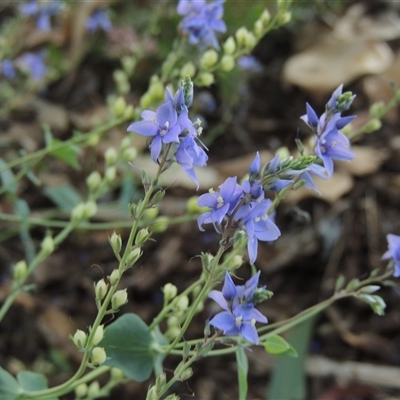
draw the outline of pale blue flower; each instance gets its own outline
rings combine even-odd
[[[21,4],[19,7],[20,14],[27,17],[36,17],[36,25],[38,29],[44,31],[51,30],[51,16],[56,15],[63,9],[64,5],[64,1],[55,0],[51,0],[47,2],[39,2],[36,0],[31,0],[27,3]]]
[[[384,254],[382,258],[383,259],[392,259],[394,263],[394,267],[395,269],[394,273],[394,277],[399,277],[400,275],[400,236],[392,234],[388,234],[387,237],[388,245],[388,249]]]
[[[112,29],[112,25],[110,20],[107,14],[104,10],[98,9],[96,9],[90,16],[86,21],[85,25],[86,25],[87,30],[91,33],[95,32],[95,31],[100,29],[106,32],[110,31]]]

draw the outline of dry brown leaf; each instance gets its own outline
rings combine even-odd
[[[362,176],[369,175],[379,170],[381,165],[389,156],[388,152],[384,149],[376,149],[371,147],[361,146],[357,146],[353,145],[352,148],[355,154],[355,158],[349,162],[345,161],[337,161],[337,165],[339,166],[341,170],[345,170],[354,176]]]

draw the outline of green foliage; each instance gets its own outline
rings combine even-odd
[[[69,212],[78,204],[82,202],[82,198],[79,193],[72,185],[68,184],[64,184],[54,187],[47,187],[43,190],[44,194],[58,206],[62,211]]]
[[[113,367],[121,369],[127,377],[135,381],[142,382],[150,377],[156,355],[153,349],[154,339],[147,325],[135,314],[125,314],[119,318],[105,329],[104,338],[97,346],[104,347],[108,358],[104,364]]]
[[[3,399],[15,400],[18,398],[18,394],[20,390],[20,385],[16,379],[9,373],[0,367],[0,398]]]
[[[244,348],[238,346],[236,350],[237,370],[238,375],[239,393],[239,400],[245,400],[246,398],[248,387],[247,377],[248,373],[248,360]]]
[[[264,347],[267,352],[272,355],[286,356],[291,357],[298,357],[298,354],[294,347],[289,344],[285,339],[278,335],[273,335],[269,337],[264,343]]]

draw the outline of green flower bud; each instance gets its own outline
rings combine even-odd
[[[117,171],[115,166],[109,166],[105,171],[104,177],[107,182],[112,182],[114,181],[116,177]]]
[[[120,146],[120,150],[123,151],[131,146],[132,142],[132,140],[130,136],[125,136],[121,141]]]
[[[118,160],[118,153],[114,147],[111,147],[107,149],[104,155],[107,167],[108,166],[112,166],[116,164]]]
[[[157,204],[164,198],[166,192],[164,191],[166,190],[160,190],[154,194],[151,200],[152,204],[156,205]]]
[[[163,389],[166,383],[166,377],[165,373],[163,373],[157,376],[155,386],[156,386],[158,390]]]
[[[152,207],[145,210],[143,214],[143,218],[146,220],[152,220],[158,216],[159,210],[157,206],[156,207]]]
[[[231,55],[235,52],[236,48],[236,44],[234,39],[233,37],[229,37],[225,42],[223,46],[223,49],[226,55]]]
[[[270,21],[271,17],[270,13],[269,13],[268,9],[265,9],[261,15],[259,19],[263,24],[264,25],[265,25]]]
[[[382,124],[380,120],[378,119],[371,119],[364,128],[366,133],[371,133],[378,130],[382,127]]]
[[[188,379],[193,375],[193,371],[191,367],[189,367],[179,375],[179,380],[184,381]]]
[[[113,310],[117,310],[122,306],[127,303],[128,300],[127,289],[123,289],[115,292],[113,296],[111,301]]]
[[[256,44],[257,42],[256,38],[252,32],[248,32],[245,39],[245,44],[248,49],[252,49]]]
[[[171,394],[167,396],[164,400],[180,400],[180,398],[175,394]]]
[[[123,371],[118,368],[112,368],[110,372],[111,374],[111,379],[113,380],[120,381],[124,379],[125,377],[125,373],[124,375]]]
[[[218,54],[214,49],[210,49],[206,51],[205,51],[200,61],[200,64],[203,69],[207,69],[213,66],[217,63],[218,59]]]
[[[54,241],[52,237],[50,236],[46,236],[42,242],[41,245],[42,250],[46,255],[50,254],[54,251],[55,247]]]
[[[132,104],[127,105],[127,106],[123,115],[123,117],[127,119],[129,118],[133,118],[135,114],[135,110]]]
[[[249,31],[244,27],[242,27],[238,29],[235,34],[236,40],[239,46],[241,47],[246,46],[246,42]]]
[[[195,65],[191,62],[187,62],[182,68],[180,72],[180,76],[183,78],[189,76],[189,77],[193,77],[195,75],[196,71]]]
[[[121,58],[121,61],[123,69],[126,75],[131,76],[135,68],[137,63],[136,59],[132,56],[125,56]]]
[[[98,134],[92,134],[87,138],[86,143],[89,147],[93,147],[97,145],[99,143],[100,139],[100,135]]]
[[[166,302],[168,302],[177,296],[177,287],[174,285],[170,283],[167,283],[163,288],[164,298]]]
[[[107,357],[104,348],[99,347],[95,347],[92,351],[92,358],[91,360],[92,364],[96,365],[100,365],[104,363],[105,362]]]
[[[384,112],[385,105],[383,101],[380,101],[375,103],[370,107],[369,112],[371,117],[380,119],[383,116]]]
[[[282,160],[288,159],[290,157],[290,153],[288,148],[284,146],[277,149],[275,153],[277,156],[279,153],[279,159]]]
[[[27,264],[25,260],[21,260],[14,265],[13,272],[13,276],[15,281],[18,282],[24,280],[27,275],[27,271],[28,269]]]
[[[86,182],[86,183],[89,188],[90,192],[95,192],[100,187],[102,179],[100,174],[98,171],[94,171],[87,177]]]
[[[83,383],[74,388],[76,398],[78,399],[83,398],[87,395],[88,391],[88,387],[86,383]]]
[[[188,308],[189,304],[189,300],[188,296],[184,295],[178,299],[178,300],[176,304],[177,309],[180,311],[184,311]]]
[[[85,203],[85,207],[84,218],[88,219],[90,218],[96,214],[98,209],[97,204],[93,201],[87,201],[89,202]]]
[[[241,267],[243,263],[243,257],[240,255],[235,255],[232,262],[230,267],[229,270],[232,271],[233,271]]]
[[[186,203],[187,211],[194,214],[197,213],[203,213],[208,211],[211,209],[208,207],[202,207],[198,206],[198,196],[193,196],[189,198]]]
[[[95,287],[95,291],[96,299],[100,301],[106,296],[108,289],[108,284],[103,280],[105,279],[100,279],[102,280],[98,281]]]
[[[72,221],[77,222],[78,222],[84,219],[85,217],[85,204],[83,203],[78,203],[73,209],[71,213],[71,217]]]
[[[115,102],[113,106],[113,110],[116,116],[119,117],[123,115],[126,109],[126,107],[127,105],[124,97],[120,96]]]
[[[155,386],[151,386],[148,390],[146,397],[146,400],[158,400],[159,398],[156,387]]]
[[[163,98],[165,90],[164,85],[160,79],[157,75],[155,75],[151,77],[150,84],[149,92],[152,96],[154,98]]]
[[[103,325],[99,325],[96,330],[93,337],[92,341],[92,345],[95,346],[99,343],[100,343],[104,336],[104,327]]]
[[[137,156],[138,153],[136,148],[132,147],[130,147],[126,149],[122,152],[122,159],[127,162],[134,160]]]
[[[127,267],[129,267],[133,266],[140,257],[141,255],[141,249],[137,247],[138,248],[134,248],[130,253],[127,258]]]
[[[146,242],[151,235],[148,230],[147,228],[142,228],[137,234],[135,239],[135,243],[136,245],[140,245]]]
[[[221,67],[223,71],[227,72],[231,71],[234,67],[235,65],[235,61],[233,57],[229,55],[224,55],[221,59]]]
[[[283,12],[279,17],[278,21],[280,25],[284,25],[290,22],[292,18],[292,16],[291,12],[287,11],[285,12]]]
[[[150,108],[153,102],[152,95],[151,97],[150,93],[147,92],[143,94],[140,100],[140,106],[142,109],[146,109]]]
[[[121,274],[119,270],[118,269],[114,269],[108,278],[111,285],[112,286],[114,286],[119,280],[121,276]]]
[[[263,35],[264,31],[264,26],[263,22],[259,19],[260,20],[255,21],[254,26],[254,32],[257,37],[261,37]]]
[[[79,329],[75,332],[75,333],[73,337],[73,342],[78,349],[83,349],[86,343],[87,339],[87,334],[83,331]]]
[[[122,240],[121,236],[114,231],[110,238],[109,237],[109,241],[113,250],[116,255],[120,254],[120,253],[122,246]]]
[[[87,396],[89,399],[96,398],[100,391],[100,385],[98,381],[94,381],[89,385],[88,389]]]
[[[198,82],[199,86],[209,86],[214,83],[214,76],[212,73],[206,72],[202,72],[198,77]]]
[[[114,71],[113,76],[113,77],[117,84],[118,83],[123,83],[127,81],[127,77],[124,71],[119,69],[118,69]]]
[[[168,217],[162,216],[160,216],[154,220],[154,222],[151,226],[153,232],[164,232],[168,227],[169,220]]]

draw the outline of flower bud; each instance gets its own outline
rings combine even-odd
[[[143,218],[146,220],[152,220],[157,217],[159,211],[157,206],[153,207],[152,207],[145,210],[143,214]]]
[[[123,115],[123,117],[127,119],[129,118],[133,118],[135,114],[135,110],[132,104],[127,105],[127,106]]]
[[[170,283],[167,283],[163,288],[164,298],[166,302],[168,302],[177,296],[177,287],[174,285]]]
[[[130,136],[125,136],[121,141],[120,146],[120,150],[123,151],[131,146],[132,142],[132,140]]]
[[[188,308],[189,304],[189,300],[188,296],[184,295],[178,299],[178,300],[176,304],[177,309],[180,311],[184,311]]]
[[[365,132],[368,133],[370,133],[378,130],[381,128],[382,124],[380,120],[373,118],[375,119],[371,119],[367,124],[365,128]]]
[[[104,177],[107,182],[112,182],[115,180],[117,171],[115,166],[110,166],[112,167],[108,167],[105,171]]]
[[[221,67],[223,71],[227,72],[231,71],[234,67],[235,65],[235,61],[233,57],[229,55],[224,55],[221,59]]]
[[[120,252],[122,247],[122,240],[121,236],[114,231],[110,238],[109,237],[109,241],[114,252],[117,256]]]
[[[236,269],[240,268],[243,263],[243,257],[240,255],[235,255],[232,262],[230,267],[229,270],[232,271],[236,270]]]
[[[137,62],[134,56],[125,56],[121,58],[121,61],[123,69],[126,75],[131,76],[136,66]]]
[[[259,19],[263,24],[264,25],[265,25],[270,21],[271,17],[270,13],[269,13],[268,9],[265,9],[261,15]]]
[[[118,269],[114,269],[108,278],[110,282],[111,286],[114,286],[119,280],[121,276],[121,274],[119,270]]]
[[[13,270],[13,274],[14,280],[18,282],[24,280],[27,275],[27,271],[28,269],[27,264],[25,260],[21,260],[15,264]]]
[[[101,300],[106,296],[108,289],[108,284],[103,280],[105,279],[100,279],[102,280],[98,281],[95,287],[95,291],[96,299],[100,301]]]
[[[73,342],[78,349],[80,349],[84,348],[85,345],[87,340],[87,334],[83,331],[79,329],[75,332],[75,333],[73,337]]]
[[[191,367],[189,367],[181,373],[179,377],[179,380],[184,381],[188,379],[193,375],[193,371]]]
[[[196,71],[195,65],[191,62],[187,62],[182,68],[180,72],[180,76],[183,78],[189,76],[189,77],[193,77],[195,75]]]
[[[136,261],[140,258],[141,254],[141,249],[137,247],[130,252],[130,253],[127,258],[127,267],[130,267],[134,265]]]
[[[74,392],[75,390],[75,397],[78,399],[83,398],[87,395],[88,389],[88,387],[86,383],[82,383],[75,387]]]
[[[46,236],[42,242],[41,245],[42,250],[46,255],[50,254],[54,251],[55,247],[53,238],[50,236]]]
[[[96,330],[93,337],[92,341],[92,345],[95,346],[99,343],[100,343],[104,336],[104,327],[103,325],[99,325]]]
[[[108,166],[112,166],[116,164],[118,160],[118,154],[115,148],[113,147],[111,147],[107,149],[104,155],[107,167]]]
[[[256,38],[252,32],[248,32],[245,39],[245,44],[248,49],[252,49],[256,44],[257,42]]]
[[[100,391],[100,385],[98,381],[94,381],[89,385],[87,393],[87,398],[92,399],[96,398]]]
[[[89,188],[90,192],[94,192],[98,189],[101,184],[102,179],[100,174],[98,171],[94,171],[87,177],[86,182],[86,183]]]
[[[236,44],[234,39],[233,37],[229,37],[225,42],[223,46],[223,47],[225,54],[230,55],[231,55],[235,52],[236,48]]]
[[[159,375],[158,375],[156,379],[155,386],[156,386],[158,390],[163,389],[166,383],[166,375],[167,374],[163,373]]]
[[[147,391],[146,400],[158,400],[159,398],[157,391],[157,388],[155,386],[151,386]]]
[[[104,348],[99,347],[95,347],[92,351],[92,364],[96,365],[100,365],[104,363],[105,362],[107,357]]]
[[[218,59],[218,54],[214,49],[210,49],[206,51],[205,51],[200,61],[200,64],[203,69],[207,69],[213,66],[217,63]]]
[[[93,147],[97,145],[99,143],[100,139],[100,135],[98,134],[92,134],[87,138],[86,143],[89,147]]]
[[[176,316],[172,315],[167,320],[168,329],[169,328],[173,328],[180,327],[179,319]]]
[[[115,102],[113,106],[113,110],[116,116],[119,117],[123,115],[126,109],[126,107],[127,105],[124,97],[120,96]]]
[[[127,303],[128,300],[127,289],[123,289],[115,292],[113,296],[111,301],[113,310],[117,310],[122,306]]]
[[[164,92],[165,90],[164,85],[160,79],[157,75],[155,75],[151,77],[150,84],[149,92],[153,98],[163,98],[164,96]]]
[[[131,147],[124,149],[121,155],[123,160],[128,162],[134,160],[137,156],[138,153],[136,148],[132,147]]]
[[[261,37],[263,35],[264,29],[264,25],[260,19],[254,23],[254,33],[255,33],[257,37]]]
[[[121,369],[113,367],[110,372],[111,374],[111,379],[119,381],[125,378],[125,375]]]
[[[286,147],[281,147],[277,149],[275,153],[277,156],[279,153],[279,160],[284,160],[289,158],[290,157],[290,153],[288,148]]]
[[[198,77],[198,82],[199,86],[209,86],[214,83],[214,76],[212,73],[206,72],[202,72]]]
[[[78,203],[73,209],[71,213],[71,217],[72,221],[77,222],[78,222],[84,219],[85,217],[85,204],[83,203]]]
[[[89,201],[85,203],[85,205],[84,218],[88,219],[95,215],[97,212],[98,208],[96,202],[92,201]]]
[[[151,235],[148,230],[147,228],[142,228],[137,234],[135,240],[135,244],[140,246],[141,245],[146,242]]]
[[[240,47],[246,46],[246,42],[247,38],[249,32],[248,32],[247,28],[243,27],[242,27],[238,29],[235,34],[237,42]]]
[[[283,13],[279,16],[279,17],[278,21],[280,25],[284,25],[290,22],[292,18],[291,12],[287,11]]]
[[[155,219],[153,224],[151,226],[153,232],[163,232],[167,229],[169,224],[168,225],[169,220],[167,217],[163,216],[162,216]]]

